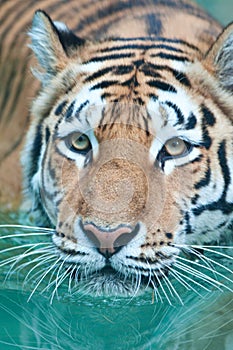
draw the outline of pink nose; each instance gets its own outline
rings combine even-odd
[[[101,229],[94,225],[90,223],[83,225],[84,232],[87,236],[94,244],[94,246],[98,248],[101,254],[102,254],[106,257],[110,257],[117,252],[124,246],[128,244],[137,234],[139,230],[139,225],[136,225],[134,229],[130,227],[123,225],[118,226],[116,229],[110,230],[105,230]]]

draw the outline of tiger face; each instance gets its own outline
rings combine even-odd
[[[22,158],[26,167],[24,176],[26,195],[25,202],[33,212],[38,223],[46,223],[56,228],[52,238],[57,252],[66,264],[78,267],[74,278],[88,280],[97,291],[125,294],[135,292],[134,280],[138,286],[144,281],[146,285],[158,285],[167,274],[184,244],[199,244],[218,241],[233,219],[233,98],[232,94],[233,40],[233,27],[227,28],[205,56],[198,48],[185,42],[157,38],[107,39],[97,43],[87,42],[76,37],[64,25],[53,23],[45,13],[38,11],[35,15],[31,32],[32,48],[43,70],[36,74],[42,82],[42,88],[32,107],[33,117]]]

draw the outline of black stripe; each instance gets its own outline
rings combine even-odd
[[[131,49],[142,50],[159,49],[163,49],[180,53],[184,53],[184,51],[180,49],[169,45],[163,44],[157,44],[157,40],[156,39],[156,43],[148,44],[147,45],[142,43],[143,44],[130,44],[118,46],[108,47],[100,50],[100,52],[104,53],[107,52],[111,52],[115,51],[119,52],[121,50],[129,50],[127,49],[133,50]]]
[[[186,212],[184,218],[186,224],[185,229],[185,233],[187,234],[191,234],[193,232],[192,229],[191,225],[190,224],[190,216],[188,212]]]
[[[185,74],[179,71],[173,70],[173,72],[172,72],[176,80],[178,80],[180,84],[184,85],[190,88],[191,86],[191,84],[189,80]]]
[[[203,205],[193,210],[193,215],[197,216],[201,214],[205,211],[208,210],[210,211],[221,210],[223,214],[230,215],[233,211],[233,203],[230,203],[226,202],[226,198],[227,190],[230,184],[231,179],[230,175],[230,171],[228,166],[227,163],[226,144],[225,140],[220,143],[217,154],[218,154],[219,163],[221,167],[224,180],[224,187],[221,198],[217,201],[213,202],[209,204]]]
[[[189,116],[186,124],[185,125],[185,129],[188,130],[194,129],[197,123],[197,120],[194,114],[191,112]]]
[[[197,194],[191,199],[191,203],[194,205],[196,205],[198,200],[200,197],[200,196],[201,195]]]
[[[31,185],[30,179],[31,180],[34,175],[37,172],[38,168],[38,161],[41,153],[42,141],[42,123],[40,123],[37,125],[36,132],[34,138],[34,139],[30,153],[30,157],[31,161],[29,162],[30,166],[29,172],[28,175],[28,179]]]
[[[115,80],[111,81],[103,81],[99,83],[98,83],[91,87],[90,91],[100,89],[104,89],[110,87],[110,86],[118,84],[119,82]]]
[[[106,74],[110,72],[115,68],[113,67],[109,67],[102,69],[96,72],[90,76],[85,79],[84,82],[86,83],[101,77]]]
[[[203,187],[208,186],[210,182],[211,176],[210,160],[208,158],[207,163],[207,171],[206,169],[204,178],[202,178],[199,182],[195,184],[195,189],[199,189]]]
[[[76,101],[74,100],[69,106],[67,110],[68,111],[66,111],[64,116],[65,120],[67,120],[72,117],[73,112],[75,103]]]
[[[162,23],[160,17],[160,16],[161,15],[152,13],[153,14],[149,14],[146,16],[147,30],[147,31],[149,35],[160,35],[162,30]]]
[[[121,86],[125,86],[129,87],[134,88],[139,86],[139,84],[135,75],[132,75],[134,76],[123,83],[122,82]]]
[[[210,126],[214,126],[214,125],[216,121],[216,119],[213,113],[204,105],[201,106],[202,114],[204,118],[203,120],[205,124]]]
[[[177,116],[178,121],[177,122],[174,126],[178,125],[179,124],[183,124],[184,122],[184,117],[181,111],[177,105],[169,101],[166,101],[165,104],[169,107],[173,109]]]
[[[96,22],[101,21],[101,19],[109,17],[114,15],[117,16],[119,12],[123,12],[122,15],[124,15],[127,10],[133,7],[136,13],[137,12],[136,8],[138,7],[138,13],[142,12],[141,11],[141,7],[146,8],[144,7],[148,6],[148,0],[138,0],[130,1],[120,0],[115,3],[109,2],[107,7],[102,7],[95,12],[95,14],[92,12],[86,17],[83,20],[79,21],[79,24],[76,29],[79,33],[83,28],[87,28],[90,24]],[[183,1],[179,2],[172,0],[153,0],[153,2],[149,4],[154,5],[155,8],[159,5],[167,6],[171,8],[177,9],[181,9],[187,13],[193,14],[197,17],[211,20],[207,14],[191,4]]]
[[[202,118],[202,132],[203,142],[202,140],[201,145],[207,149],[209,149],[211,147],[212,141],[211,137],[209,136],[209,132],[204,118]]]
[[[46,144],[47,144],[51,135],[50,131],[48,126],[47,125],[45,132],[45,140]]]
[[[83,63],[84,64],[86,64],[94,62],[101,62],[109,60],[115,60],[125,58],[130,58],[135,56],[135,54],[131,53],[127,53],[129,54],[117,54],[102,56],[94,57],[91,59]]]
[[[81,104],[77,110],[75,112],[75,117],[81,121],[80,119],[80,115],[79,115],[83,109],[84,108],[89,104],[89,100],[86,100],[85,102]]]
[[[180,39],[172,39],[161,37],[156,37],[156,42],[160,41],[162,42],[169,43],[180,44],[188,47],[196,51],[199,51],[200,53],[200,49],[196,46],[185,41]],[[125,41],[146,41],[150,40],[151,42],[152,38],[149,36],[145,36],[147,37],[140,37],[134,38],[136,37],[130,38],[131,37],[125,38],[117,37],[114,38],[115,40],[124,42]]]
[[[169,54],[162,52],[155,54],[151,54],[150,57],[153,58],[157,57],[168,60],[179,61],[183,62],[187,61],[192,62],[194,61],[192,60],[186,56],[178,56]]]
[[[176,80],[178,80],[179,83],[188,87],[191,87],[190,81],[189,80],[185,74],[174,69],[166,65],[156,65],[152,63],[146,63],[146,67],[147,65],[148,69],[150,69],[154,71],[162,71],[164,70],[172,73]]]
[[[55,113],[56,116],[58,116],[63,112],[65,105],[66,107],[67,101],[68,100],[65,100],[61,102],[57,107],[54,113]]]
[[[147,84],[148,85],[152,87],[154,87],[161,90],[168,91],[173,93],[177,93],[177,91],[174,87],[174,86],[171,85],[161,81],[157,80],[150,80],[152,81],[148,81]]]
[[[113,68],[112,67],[113,74],[119,75],[123,75],[131,73],[134,69],[134,65],[121,65],[117,66]]]
[[[221,167],[225,185],[224,186],[223,196],[224,198],[225,199],[228,187],[229,186],[231,181],[231,177],[229,168],[227,164],[227,157],[226,148],[226,144],[225,140],[221,142],[218,151],[218,155],[219,163]]]

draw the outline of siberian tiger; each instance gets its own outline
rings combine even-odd
[[[16,167],[18,153],[24,143],[21,155],[24,194],[22,208],[28,211],[36,224],[55,228],[51,238],[60,263],[71,267],[75,280],[82,280],[97,293],[132,294],[149,285],[156,289],[162,279],[168,280],[173,265],[186,245],[213,244],[227,235],[232,235],[233,205],[233,23],[223,30],[220,25],[195,4],[185,0],[151,0],[71,1],[67,4],[57,0],[49,2],[45,9],[55,21],[43,10],[36,10],[29,34],[31,39],[30,46],[38,62],[38,68],[33,67],[34,76],[40,81],[41,87],[32,104],[29,126],[25,138],[14,138],[15,148],[6,149],[1,175],[7,189],[7,184],[14,187],[14,196],[20,188],[20,175],[9,176],[10,166]],[[20,83],[16,96],[25,100],[35,92],[37,85],[28,79],[26,85],[23,75],[33,58],[27,56],[27,50],[22,49],[22,54],[13,58],[22,60]],[[19,16],[18,11],[12,14],[12,2],[6,2],[5,21]],[[26,120],[25,107],[15,101],[14,112],[20,114],[21,122]],[[38,5],[37,1],[24,1],[20,11],[22,17],[27,5],[33,11]],[[4,70],[12,69],[10,60],[5,60]],[[200,256],[198,251],[193,248],[185,251]],[[11,87],[5,79],[6,97]],[[182,278],[177,271],[175,278]],[[44,10],[44,1],[39,4]]]

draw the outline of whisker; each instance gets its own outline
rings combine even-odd
[[[192,283],[197,285],[207,291],[210,292],[210,289],[205,286],[194,280],[188,276],[179,271],[175,270],[174,267],[175,267],[178,265],[175,264],[174,266],[172,271],[184,278],[192,282]],[[195,289],[191,289],[194,291],[199,295],[200,295]],[[178,269],[179,268],[180,269],[183,271],[183,269],[182,268],[178,266]],[[189,272],[188,270],[187,272]]]
[[[39,263],[38,260],[34,259],[33,263],[35,263],[37,261],[36,265],[33,266],[27,274],[24,279],[23,285],[31,280],[33,277],[29,279],[28,278],[33,271],[39,267],[41,267],[41,265],[46,264],[48,261],[56,259],[58,257],[52,256],[50,255],[52,254],[47,254],[49,253],[45,254],[39,257]],[[47,258],[45,257],[48,256]],[[35,276],[34,274],[33,276]]]
[[[57,276],[55,282],[55,286],[54,290],[51,295],[50,303],[51,305],[54,297],[54,296],[57,292],[59,286],[60,286],[64,279],[63,277],[65,274],[65,278],[67,275],[67,271],[61,275],[60,280],[59,278],[59,274],[64,265],[66,261],[66,260],[70,258],[70,255],[67,255],[65,259],[62,262],[59,267],[59,268],[57,272]]]
[[[35,292],[38,287],[44,279],[53,268],[57,265],[60,260],[62,260],[62,257],[59,257],[55,262],[46,272],[41,278],[38,283],[37,283],[35,287],[31,293],[27,301],[30,301],[31,298]]]
[[[181,304],[181,305],[185,305],[184,304],[180,296],[177,291],[176,291],[174,287],[168,278],[165,274],[160,268],[159,270],[161,274],[164,278],[164,280],[171,295],[172,296],[174,296],[174,294],[176,295]],[[172,292],[173,290],[173,294]]]
[[[41,242],[37,243],[29,243],[21,245],[19,245],[15,247],[6,248],[2,250],[0,250],[0,254],[16,250],[28,247],[31,247],[41,245],[46,245],[51,243],[48,242]]]
[[[162,304],[163,302],[163,300],[160,294],[158,289],[153,280],[152,278],[150,282],[152,284],[154,292],[155,292],[156,300],[157,303],[158,299],[158,298],[159,296],[159,298]],[[157,294],[158,296],[157,298]]]
[[[222,286],[224,286],[225,285],[216,280],[213,280],[211,277],[200,272],[191,267],[188,267],[191,269],[201,275],[204,276],[212,281],[214,281]],[[199,262],[192,261],[192,265],[193,264],[197,266],[201,267],[208,270],[212,272],[212,269],[208,267],[198,263]],[[215,274],[219,275],[221,278],[225,279],[230,282],[232,283],[233,281],[229,278],[221,273],[215,270]],[[189,262],[189,260],[179,256],[177,256],[178,260],[183,260],[181,261]],[[231,270],[225,267],[225,270],[232,272]],[[182,264],[187,267],[188,266],[184,264],[179,261],[179,264]],[[215,262],[216,264],[222,266],[220,267],[224,267],[222,265],[216,262]],[[227,288],[227,286],[224,287]]]
[[[72,277],[74,272],[77,267],[75,264],[70,272],[69,280],[68,285],[68,291],[70,294],[72,289],[71,286],[73,280]]]
[[[51,236],[51,233],[47,233],[43,232],[39,233],[38,232],[36,233],[22,233],[14,234],[10,234],[3,236],[0,237],[0,240],[7,239],[23,237],[27,237],[36,236],[36,237],[41,236]]]
[[[174,244],[173,246],[175,247],[182,248],[187,248],[191,247],[191,248],[204,250],[210,252],[214,254],[219,255],[228,259],[233,260],[233,256],[230,256],[223,253],[215,250],[216,249],[227,249],[225,250],[232,249],[233,251],[233,246],[214,246],[190,245],[178,245]]]
[[[8,224],[0,224],[0,228],[15,228],[34,230],[42,231],[55,232],[55,229],[43,227],[35,226],[22,225]]]
[[[186,281],[183,279],[182,278],[183,275],[177,271],[173,269],[174,268],[169,265],[168,267],[169,269],[169,273],[182,285],[188,290],[191,290],[198,294],[200,296],[202,295],[196,291],[192,285],[191,285]]]
[[[211,278],[210,276],[206,275],[195,269],[182,263],[183,262],[177,262],[175,265],[175,266],[183,271],[184,271],[192,275],[205,282],[207,282],[214,287],[220,290],[223,290],[219,287],[225,287],[223,286],[225,285],[220,282]]]
[[[21,254],[15,257],[16,258],[14,263],[12,265],[10,270],[12,270],[15,265],[25,258],[27,258],[32,255],[44,253],[42,252],[47,251],[49,247],[53,248],[53,245],[45,243],[38,243],[36,244],[35,244],[31,247]],[[32,250],[35,248],[41,245],[47,245],[47,247],[41,248],[36,250]]]
[[[170,306],[171,305],[172,307],[172,304],[169,297],[168,296],[159,278],[158,277],[156,272],[154,271],[153,270],[153,275],[154,275],[159,285],[163,292],[163,293],[165,296]]]

